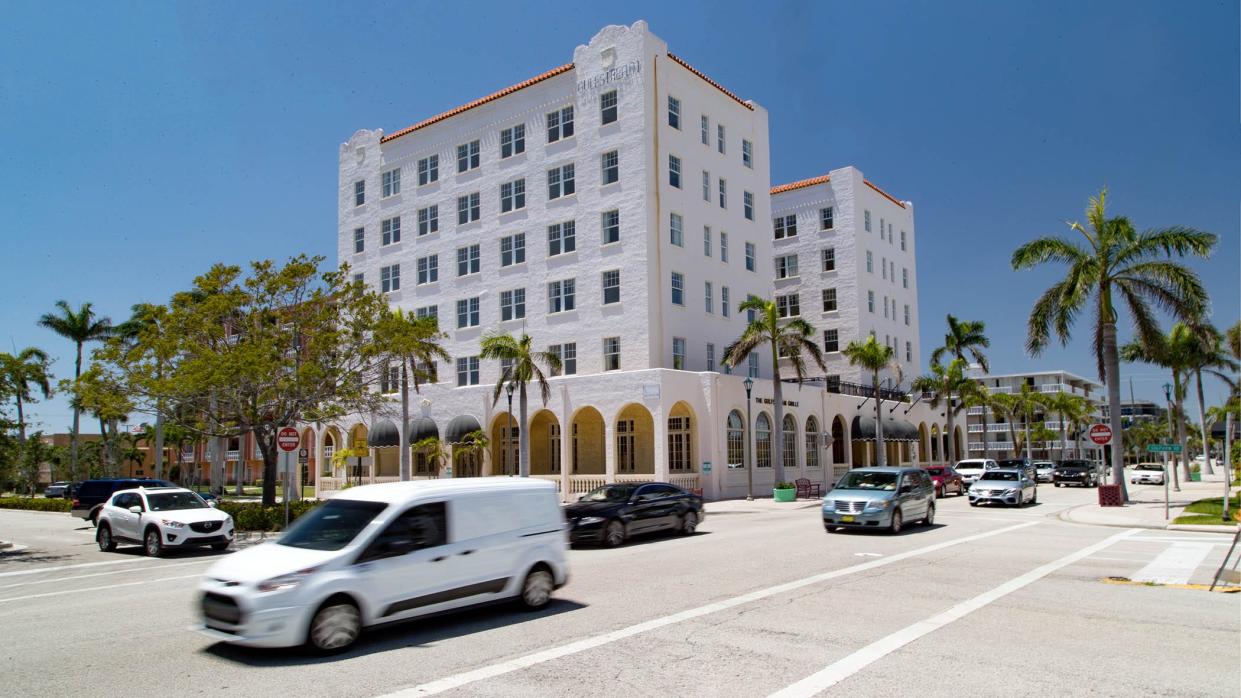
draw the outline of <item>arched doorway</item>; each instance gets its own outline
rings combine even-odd
[[[849,444],[846,434],[846,430],[847,426],[843,415],[837,415],[832,422],[832,460],[833,464],[840,465],[847,463],[846,454],[846,450]]]
[[[726,435],[727,467],[731,469],[740,469],[748,466],[745,450],[745,420],[739,411],[734,410],[729,413],[726,424]]]
[[[490,440],[490,451],[493,475],[517,475],[519,468],[520,423],[516,415],[505,412],[499,412],[494,416],[489,436]]]
[[[614,452],[616,460],[616,475],[654,474],[654,424],[652,415],[644,406],[630,403],[621,410],[616,419],[615,434],[616,443]]]
[[[592,407],[583,407],[576,412],[571,419],[571,447],[572,473],[586,475],[604,475],[606,471],[605,466],[606,453],[605,448],[605,424],[602,416],[598,410]]]
[[[335,426],[331,426],[324,429],[323,438],[323,462],[320,463],[319,474],[324,477],[337,477],[339,468],[334,464],[334,456],[337,449],[342,443],[342,439],[338,430]]]
[[[799,473],[797,453],[798,433],[796,418],[790,413],[786,413],[782,420],[782,467],[785,478],[795,478]]]
[[[929,441],[929,432],[925,422],[920,422],[918,429],[919,436],[917,461],[921,463],[928,463],[930,458]]]
[[[812,469],[820,467],[820,441],[819,426],[817,418],[811,414],[806,420],[804,444],[805,450],[804,461],[807,469]]]
[[[690,473],[695,472],[694,459],[694,435],[696,426],[692,409],[685,401],[678,401],[672,408],[669,413],[667,428],[667,469],[669,473]]]
[[[535,413],[530,422],[530,474],[535,475],[559,474],[561,470],[561,432],[560,425],[555,415],[550,410],[542,409]]]
[[[316,456],[316,433],[314,428],[307,426],[302,430],[300,448],[306,450],[307,456],[306,462],[299,463],[300,475],[298,482],[304,487],[314,485],[318,470]]]
[[[936,463],[940,462],[940,448],[941,442],[938,424],[932,424],[930,428],[930,439],[931,443],[930,458],[931,462]]]

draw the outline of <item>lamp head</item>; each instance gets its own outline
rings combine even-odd
[[[754,382],[751,377],[748,376],[744,379],[743,384],[748,395],[752,388]]]

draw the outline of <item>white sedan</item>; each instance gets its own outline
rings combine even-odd
[[[1130,482],[1133,484],[1151,484],[1160,485],[1164,484],[1165,477],[1163,465],[1158,463],[1140,463],[1135,465],[1130,476]]]

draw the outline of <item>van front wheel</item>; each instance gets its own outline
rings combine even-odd
[[[523,583],[521,593],[521,601],[524,607],[529,610],[537,610],[546,606],[550,601],[552,592],[554,588],[554,580],[550,571],[543,567],[537,567],[529,572]]]

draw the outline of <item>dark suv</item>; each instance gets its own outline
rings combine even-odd
[[[141,487],[177,487],[169,481],[146,478],[112,478],[88,480],[79,484],[72,500],[71,515],[89,521],[94,525],[101,507],[116,491]]]
[[[1064,460],[1053,470],[1053,482],[1056,487],[1072,484],[1096,488],[1099,484],[1099,473],[1094,463],[1088,460]]]

